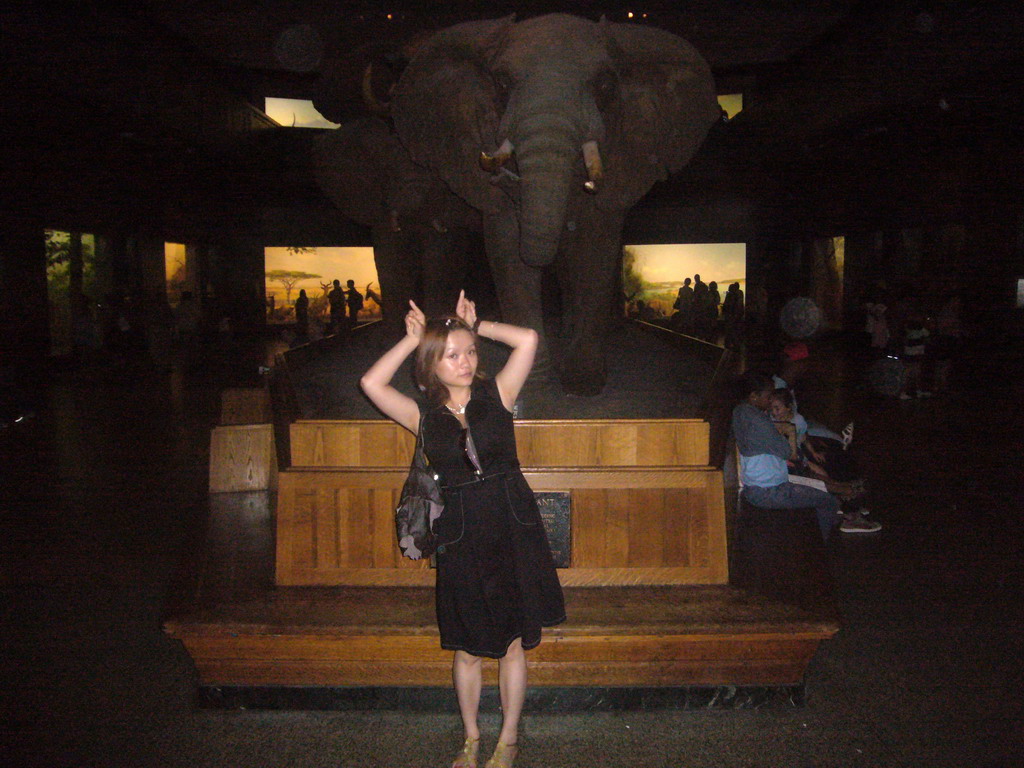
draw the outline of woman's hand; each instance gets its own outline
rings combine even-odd
[[[422,310],[411,300],[409,302],[411,308],[407,313],[405,317],[406,334],[418,340],[422,339],[425,327],[426,318]]]
[[[460,290],[460,293],[456,308],[456,315],[471,328],[473,328],[477,320],[475,303],[466,298],[464,290]]]

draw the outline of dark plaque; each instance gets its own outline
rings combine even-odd
[[[555,568],[568,568],[570,564],[571,540],[570,530],[571,494],[567,491],[558,491],[554,492],[538,492],[534,493],[553,556]]]

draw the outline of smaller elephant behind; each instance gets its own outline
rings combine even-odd
[[[316,138],[312,153],[314,174],[321,189],[346,217],[370,228],[380,286],[382,313],[388,325],[400,327],[411,298],[421,302],[428,315],[450,311],[465,280],[469,253],[480,236],[480,215],[447,189],[435,174],[412,163],[399,141],[383,120],[367,117],[349,122]]]

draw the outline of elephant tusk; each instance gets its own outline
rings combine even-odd
[[[372,73],[373,65],[371,61],[364,70],[362,82],[362,94],[364,101],[371,113],[380,116],[386,116],[390,114],[390,103],[381,101],[373,94],[372,77]]]
[[[492,176],[490,180],[491,184],[498,184],[507,179],[512,182],[520,182],[521,177],[505,168],[501,167]]]
[[[506,138],[495,154],[489,154],[485,152],[481,152],[479,163],[482,169],[488,172],[493,173],[497,172],[510,158],[514,150],[514,146],[509,139]]]
[[[599,183],[603,177],[603,166],[598,145],[596,141],[591,140],[584,143],[582,148],[585,166],[587,171],[588,179],[584,184],[584,187],[587,192],[594,194],[598,191]]]

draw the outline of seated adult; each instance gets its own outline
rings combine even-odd
[[[770,376],[758,373],[750,373],[745,377],[744,386],[745,399],[734,408],[732,415],[732,428],[739,454],[739,477],[743,487],[742,496],[753,505],[766,509],[815,508],[822,536],[826,541],[840,519],[841,505],[837,497],[825,491],[806,485],[790,482],[787,461],[792,455],[791,443],[775,427],[767,413],[775,387]]]

